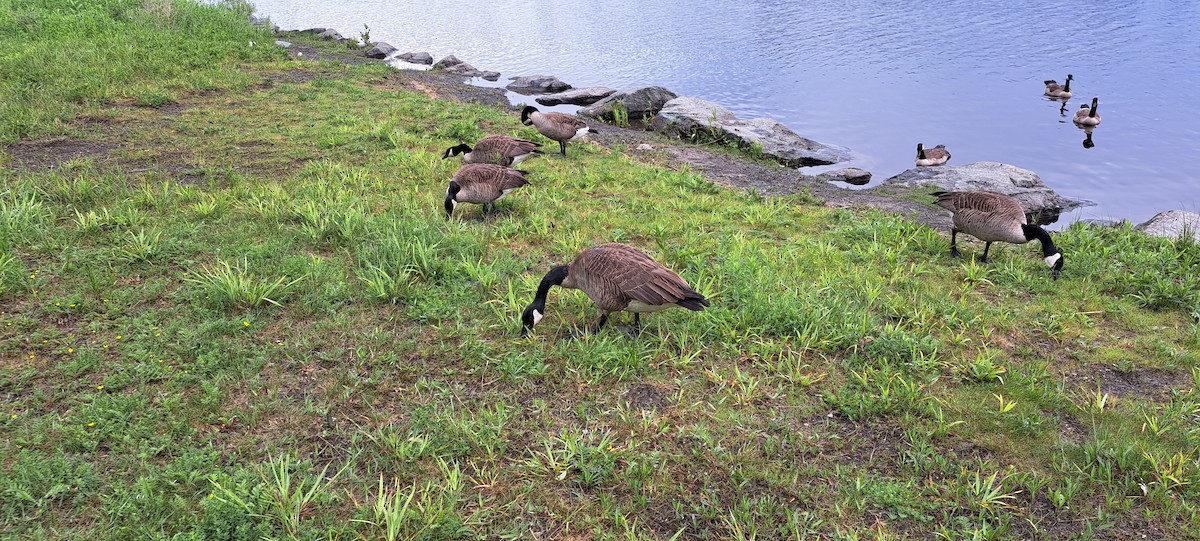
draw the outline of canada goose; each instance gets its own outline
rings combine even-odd
[[[528,172],[493,164],[465,164],[456,172],[448,187],[445,202],[446,219],[448,220],[458,203],[468,202],[484,205],[484,212],[488,213],[488,206],[495,208],[494,202],[510,192],[529,183],[525,177]]]
[[[462,154],[464,163],[492,163],[504,166],[514,166],[526,159],[535,155],[544,153],[538,149],[542,144],[503,135],[491,135],[478,140],[473,148],[466,144],[460,144],[446,150],[443,159]]]
[[[1101,122],[1101,118],[1098,114],[1098,98],[1094,97],[1090,107],[1086,104],[1081,104],[1080,110],[1077,110],[1073,118],[1073,122],[1078,125],[1085,126],[1096,126]]]
[[[940,144],[933,148],[929,149],[925,149],[921,143],[917,144],[917,156],[915,162],[916,166],[934,166],[946,164],[952,155],[945,149],[945,145]]]
[[[532,303],[523,311],[521,337],[525,337],[544,316],[547,295],[551,286],[583,290],[596,306],[601,316],[590,332],[597,332],[603,327],[610,313],[625,310],[634,313],[634,333],[640,331],[640,313],[657,311],[676,306],[695,311],[701,310],[710,305],[704,296],[696,292],[679,276],[643,252],[622,243],[607,243],[587,248],[567,265],[554,266],[541,280]]]
[[[1054,80],[1047,80],[1043,82],[1046,84],[1045,95],[1052,98],[1069,98],[1073,95],[1069,88],[1074,75],[1068,74],[1064,85],[1060,85]]]
[[[536,107],[527,106],[522,109],[521,122],[525,125],[532,125],[541,134],[560,143],[561,154],[566,157],[566,142],[580,139],[590,133],[595,133],[594,129],[589,128],[587,124],[578,118],[561,113],[553,112],[540,112]]]
[[[962,257],[956,246],[956,236],[959,231],[966,233],[986,242],[983,256],[979,261],[985,264],[991,244],[996,241],[1021,244],[1037,238],[1041,243],[1045,262],[1052,270],[1053,279],[1059,278],[1064,262],[1062,251],[1056,248],[1048,232],[1040,226],[1027,224],[1024,208],[1012,197],[999,193],[983,191],[955,192],[938,191],[931,194],[937,198],[936,204],[953,212],[953,221],[950,256]]]

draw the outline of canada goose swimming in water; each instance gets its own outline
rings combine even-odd
[[[917,144],[917,156],[915,162],[916,166],[934,166],[946,164],[952,155],[945,149],[945,145],[940,144],[933,148],[925,149],[921,143]]]
[[[538,149],[542,144],[526,140],[502,135],[491,135],[478,140],[473,148],[465,143],[447,149],[443,155],[443,159],[461,154],[465,163],[492,163],[504,166],[514,166],[526,159],[544,152]]]
[[[603,327],[610,313],[624,310],[635,313],[634,333],[640,331],[640,313],[658,311],[672,307],[680,307],[699,312],[710,304],[704,296],[694,290],[679,276],[643,252],[622,243],[607,243],[587,248],[567,265],[554,266],[542,279],[532,302],[523,312],[521,337],[525,337],[544,316],[547,293],[552,286],[582,290],[596,306],[601,316],[590,332],[597,332]]]
[[[484,205],[484,213],[488,213],[488,205],[495,209],[495,201],[512,191],[529,184],[525,176],[528,172],[509,168],[494,164],[465,164],[456,172],[448,187],[445,202],[446,217],[448,221],[457,204],[465,202]]]
[[[1073,118],[1074,123],[1081,126],[1096,126],[1101,122],[1101,118],[1098,114],[1098,98],[1094,97],[1090,107],[1086,104],[1081,104],[1080,110],[1077,110]]]
[[[581,139],[589,133],[596,133],[585,122],[575,117],[561,113],[553,112],[544,113],[531,106],[527,106],[522,109],[521,116],[521,122],[525,125],[532,125],[541,134],[560,143],[561,154],[566,157],[566,142]]]
[[[956,246],[956,234],[961,231],[986,242],[984,254],[980,261],[986,263],[991,244],[997,241],[1020,244],[1036,239],[1041,243],[1045,262],[1051,268],[1053,279],[1059,278],[1064,262],[1062,251],[1056,248],[1048,232],[1040,226],[1028,224],[1023,207],[1012,197],[999,193],[983,191],[971,191],[949,192],[938,191],[931,194],[937,198],[936,204],[954,213],[950,256],[962,257]]]
[[[1072,81],[1074,75],[1068,74],[1065,84],[1060,86],[1055,80],[1048,80],[1044,81],[1046,87],[1044,95],[1053,98],[1070,98],[1072,95],[1070,88],[1071,79]]]

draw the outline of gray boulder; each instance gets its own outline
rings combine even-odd
[[[586,88],[577,88],[536,98],[535,101],[541,104],[546,105],[572,104],[573,105],[590,105],[606,97],[615,93],[616,89],[604,87],[588,87]]]
[[[732,142],[743,148],[760,149],[763,156],[792,167],[834,164],[851,159],[849,150],[816,142],[800,136],[777,121],[765,118],[741,120],[726,109],[712,102],[691,97],[680,97],[668,101],[650,123],[650,129],[672,136],[688,139],[699,138],[709,140]]]
[[[868,171],[852,167],[822,173],[816,176],[816,180],[829,182],[832,181],[842,182],[854,185],[863,185],[868,184],[873,175]]]
[[[486,80],[491,81],[496,81],[500,78],[500,73],[495,71],[482,71],[480,77]]]
[[[432,56],[427,52],[405,52],[395,57],[408,63],[430,65],[434,62]]]
[[[322,27],[313,27],[315,28],[310,28],[298,31],[304,33],[308,33],[320,35],[329,29]]]
[[[317,34],[320,39],[327,40],[340,41],[346,39],[339,33],[333,29],[326,29],[326,30]]]
[[[524,95],[556,93],[571,89],[573,87],[554,76],[540,75],[535,75],[531,76],[524,76],[509,78],[514,82],[507,84],[506,89]]]
[[[453,55],[448,55],[433,65],[433,69],[439,69],[446,68],[464,63]]]
[[[369,58],[384,59],[390,54],[396,51],[394,47],[385,42],[375,42],[370,49],[368,49],[363,55]]]
[[[1029,214],[1056,219],[1059,212],[1085,206],[1096,205],[1090,201],[1064,197],[1045,185],[1037,174],[1031,171],[1006,164],[991,162],[978,162],[961,166],[917,167],[903,172],[884,181],[884,185],[910,188],[925,187],[948,191],[963,191],[984,190],[1007,194],[1018,200]]]
[[[577,114],[610,122],[614,120],[614,111],[622,103],[630,120],[643,120],[654,117],[663,107],[668,102],[676,98],[677,94],[663,87],[654,86],[625,91],[619,91],[608,96],[588,107],[579,110]]]
[[[1187,211],[1171,210],[1157,214],[1148,221],[1134,227],[1150,236],[1170,238],[1174,239],[1185,236],[1190,236],[1200,242],[1200,214]]]

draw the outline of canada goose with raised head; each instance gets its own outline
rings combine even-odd
[[[1068,74],[1064,85],[1060,85],[1054,80],[1048,80],[1044,81],[1046,86],[1045,91],[1045,95],[1052,98],[1069,98],[1073,95],[1070,89],[1070,84],[1074,75]]]
[[[953,221],[950,256],[961,257],[956,245],[956,234],[961,231],[986,242],[985,250],[980,262],[986,263],[991,244],[996,241],[1021,244],[1037,239],[1041,244],[1045,263],[1051,268],[1053,278],[1058,279],[1064,264],[1063,254],[1055,245],[1048,232],[1040,226],[1028,224],[1023,207],[1012,197],[999,193],[983,191],[966,191],[948,192],[940,191],[930,194],[937,197],[936,204],[952,212]]]
[[[528,172],[509,168],[494,164],[465,164],[456,172],[448,187],[444,206],[447,221],[459,203],[472,203],[484,205],[484,213],[488,213],[489,204],[494,211],[496,201],[512,191],[529,184],[525,176]]]
[[[527,159],[543,152],[539,148],[542,144],[526,140],[502,135],[491,135],[478,140],[473,148],[465,143],[448,148],[442,157],[444,159],[461,154],[464,163],[472,164],[479,163],[491,163],[506,166],[514,166]]]
[[[544,316],[547,295],[551,286],[582,290],[596,306],[601,316],[589,332],[597,332],[606,322],[609,314],[623,310],[634,313],[634,333],[640,331],[640,312],[654,312],[673,307],[680,307],[699,312],[710,304],[704,296],[694,290],[679,276],[643,252],[622,243],[607,243],[585,249],[571,263],[553,267],[542,279],[532,302],[525,309],[522,315],[522,337],[526,336]]]
[[[1098,114],[1098,98],[1094,97],[1090,106],[1087,104],[1081,104],[1080,110],[1077,110],[1073,118],[1074,123],[1081,126],[1096,126],[1101,122],[1101,118]]]
[[[915,161],[916,166],[936,166],[946,164],[952,155],[946,149],[944,144],[940,144],[933,148],[925,149],[921,143],[917,144],[917,155]]]
[[[585,122],[578,118],[561,113],[553,112],[541,112],[533,106],[527,106],[522,109],[521,116],[521,122],[525,125],[532,125],[541,134],[560,143],[560,153],[566,157],[566,142],[579,140],[589,133],[595,133],[594,129],[589,128]]]

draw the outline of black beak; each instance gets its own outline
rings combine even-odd
[[[1060,269],[1054,268],[1056,269],[1052,269],[1052,276],[1053,280],[1057,280],[1059,278],[1061,271]]]
[[[523,326],[520,333],[520,338],[523,338],[522,339],[527,337],[529,333],[529,328]]]

